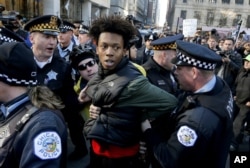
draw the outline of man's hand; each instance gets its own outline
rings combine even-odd
[[[81,103],[89,102],[91,99],[86,93],[86,91],[87,87],[83,88],[85,89],[82,89],[78,97],[78,101]]]
[[[98,117],[101,111],[101,108],[93,105],[92,103],[90,106],[89,113],[90,111],[90,118],[95,119]]]

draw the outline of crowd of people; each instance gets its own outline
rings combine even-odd
[[[0,129],[1,133],[0,146],[0,167],[66,167],[66,159],[77,160],[89,155],[90,159],[89,167],[123,168],[198,167],[224,168],[230,151],[237,151],[245,134],[250,132],[250,79],[248,75],[250,67],[250,41],[244,41],[240,38],[236,41],[231,37],[221,39],[214,29],[209,35],[201,40],[187,39],[182,33],[169,35],[150,33],[142,37],[131,20],[118,15],[110,16],[103,16],[93,21],[90,27],[83,25],[81,21],[70,22],[53,15],[45,15],[33,19],[23,25],[19,24],[13,30],[4,24],[0,25],[0,97]],[[67,157],[67,142],[68,132],[75,149],[71,154]]]

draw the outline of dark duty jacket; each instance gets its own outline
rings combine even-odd
[[[67,129],[62,116],[58,112],[47,109],[33,109],[34,107],[29,100],[15,107],[12,111],[8,117],[0,122],[0,131],[1,135],[0,142],[0,167],[3,168],[48,168],[61,168],[66,167],[67,147]],[[22,100],[28,96],[23,95],[13,100],[9,103],[14,104]],[[28,120],[24,120],[24,118],[29,118]],[[26,116],[30,113],[29,117]]]
[[[172,124],[174,126],[170,135],[169,139],[165,140],[160,139],[153,129],[146,130],[145,135],[147,140],[147,144],[149,144],[149,149],[153,151],[155,157],[161,167],[168,168],[183,168],[190,167],[195,168],[206,167],[221,168],[225,167],[226,160],[228,155],[230,143],[233,135],[232,128],[232,119],[233,99],[229,88],[226,83],[217,76],[215,87],[209,92],[198,94],[192,94],[188,96],[184,96],[184,98],[173,115],[177,115],[172,119],[174,120]]]

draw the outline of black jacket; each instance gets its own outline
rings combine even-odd
[[[184,98],[173,115],[175,115],[173,124],[174,126],[172,131],[168,140],[160,140],[152,129],[146,130],[145,135],[147,139],[147,143],[149,144],[149,149],[152,150],[156,159],[162,167],[167,168],[177,167],[180,168],[192,167],[194,168],[207,167],[220,168],[225,167],[226,160],[228,155],[230,143],[233,135],[232,130],[232,119],[233,99],[228,86],[220,78],[216,78],[216,86],[209,92],[201,94],[193,94],[188,97],[184,96]]]

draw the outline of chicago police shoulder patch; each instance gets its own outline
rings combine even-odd
[[[61,155],[62,151],[62,146],[60,137],[57,132],[51,131],[46,131],[48,132],[43,132],[41,133],[37,136],[36,137],[33,142],[34,144],[34,151],[35,155],[41,159],[45,160],[49,159],[53,159],[57,158]]]
[[[187,126],[181,126],[178,131],[177,134],[178,141],[183,145],[187,147],[190,147],[194,145],[198,137],[195,131],[196,130],[194,130]]]

